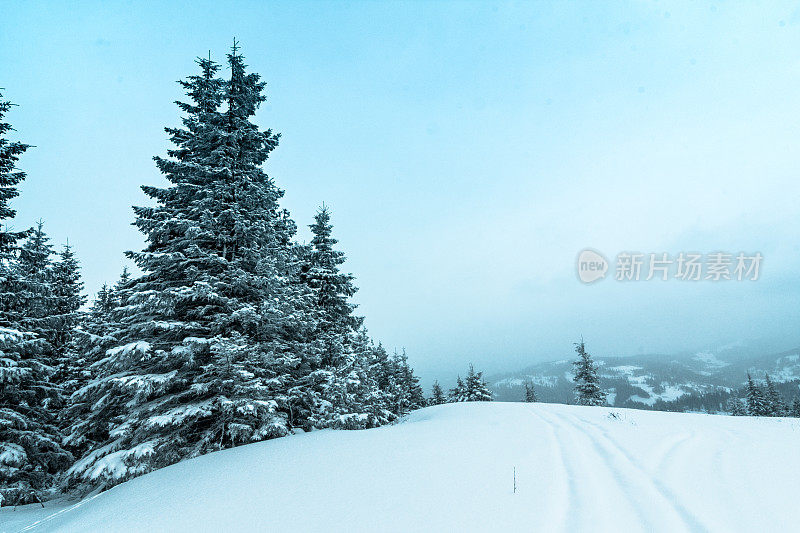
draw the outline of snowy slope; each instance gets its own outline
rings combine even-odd
[[[103,531],[730,531],[789,531],[800,525],[800,507],[795,504],[800,471],[800,421],[793,419],[763,419],[540,404],[475,403],[446,405],[417,411],[399,425],[364,431],[323,431],[274,440],[211,454],[133,480],[72,507],[0,509],[0,531]],[[513,493],[512,469],[517,468],[517,493]]]

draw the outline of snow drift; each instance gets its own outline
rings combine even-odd
[[[154,472],[77,503],[0,510],[0,531],[585,531],[787,531],[800,524],[800,509],[795,502],[800,470],[800,421],[795,419],[734,417],[545,404],[461,403],[422,409],[395,426],[361,431],[318,431],[217,452]]]

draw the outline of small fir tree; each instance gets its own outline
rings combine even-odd
[[[746,407],[741,398],[733,397],[728,399],[725,408],[727,412],[733,416],[745,416],[747,413]]]
[[[72,331],[79,322],[80,316],[79,311],[86,301],[86,297],[82,293],[84,285],[81,279],[79,263],[72,250],[71,246],[66,243],[59,255],[59,259],[54,264],[52,270],[52,284],[53,312],[52,316],[54,327],[54,331],[51,343],[56,351],[60,352],[70,342]]]
[[[447,399],[445,396],[442,388],[438,381],[434,381],[432,388],[432,393],[431,398],[429,402],[430,405],[439,405],[447,403]]]
[[[534,388],[533,383],[525,382],[525,402],[529,403],[533,403],[537,402],[537,399]]]
[[[466,401],[466,386],[460,375],[457,378],[456,384],[454,386],[449,392],[449,402],[462,402]]]
[[[791,409],[791,416],[796,418],[800,418],[800,397],[796,396],[793,401]]]
[[[776,416],[774,417],[784,416],[785,412],[785,405],[773,382],[768,374],[765,374],[765,397],[767,405],[768,416]]]
[[[596,406],[605,404],[606,396],[600,387],[599,382],[599,377],[597,368],[590,355],[586,350],[584,341],[575,344],[575,349],[578,355],[578,359],[573,362],[574,372],[574,388],[577,401],[579,405]]]
[[[483,379],[483,372],[475,372],[473,365],[471,363],[465,381],[465,401],[471,402],[480,401],[492,401],[492,394]]]
[[[19,289],[23,305],[21,309],[22,323],[25,329],[35,333],[46,340],[49,345],[47,358],[52,362],[52,352],[57,336],[56,301],[53,289],[53,274],[52,261],[53,249],[45,232],[43,221],[39,220],[34,230],[30,233],[21,246],[17,262],[19,273],[20,284]]]

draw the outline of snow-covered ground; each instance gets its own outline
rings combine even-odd
[[[474,403],[444,405],[415,412],[402,424],[367,431],[322,431],[279,439],[215,453],[140,477],[83,502],[0,510],[0,531],[619,531],[791,531],[800,525],[800,507],[796,503],[800,474],[800,422],[795,419],[762,419],[542,404]],[[517,490],[512,490],[515,469]]]

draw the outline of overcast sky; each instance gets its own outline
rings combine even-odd
[[[256,121],[283,133],[281,142],[265,169],[286,192],[285,202],[307,238],[306,226],[322,201],[332,207],[336,235],[360,286],[358,301],[372,335],[390,347],[405,348],[423,378],[460,372],[470,361],[491,373],[570,355],[571,343],[583,334],[592,353],[605,355],[680,351],[754,338],[785,339],[787,349],[798,340],[800,320],[800,12],[793,3],[618,2],[554,3],[309,3],[215,2],[4,2],[0,28],[0,86],[18,106],[9,116],[19,139],[35,145],[20,163],[29,175],[15,204],[20,229],[41,217],[56,244],[69,240],[81,258],[89,293],[116,278],[124,263],[123,251],[143,247],[142,236],[131,226],[133,205],[146,203],[139,185],[164,183],[151,159],[169,148],[163,128],[180,123],[174,100],[182,97],[176,80],[195,73],[194,57],[208,54],[222,61],[235,35],[250,66],[268,82],[268,98]],[[759,252],[764,256],[760,280],[752,282],[603,281],[583,286],[574,273],[576,254],[590,246],[613,260],[618,252]]]

